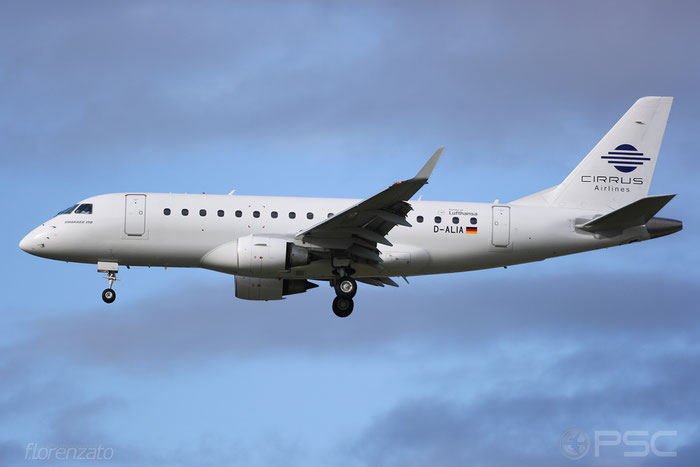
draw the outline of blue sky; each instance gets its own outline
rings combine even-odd
[[[136,2],[4,2],[0,16],[0,184],[6,208],[1,238],[0,355],[0,465],[32,465],[24,457],[28,442],[44,446],[108,446],[115,450],[111,465],[291,465],[356,466],[569,465],[557,445],[564,430],[677,430],[665,447],[678,450],[676,458],[625,458],[620,447],[575,462],[580,465],[693,465],[700,454],[698,313],[697,182],[696,136],[699,128],[698,5],[694,2],[388,2]],[[136,191],[366,197],[414,173],[438,146],[448,146],[429,184],[421,192],[425,200],[509,201],[559,183],[639,96],[674,95],[674,104],[650,193],[679,193],[660,215],[684,220],[683,232],[650,242],[498,270],[413,279],[398,289],[360,288],[353,317],[341,321],[330,313],[331,290],[326,286],[275,304],[235,300],[232,277],[199,270],[132,269],[120,272],[119,300],[108,307],[98,297],[106,282],[93,266],[53,262],[26,255],[16,245],[26,232],[78,200],[98,193]]]

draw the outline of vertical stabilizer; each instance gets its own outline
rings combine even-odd
[[[673,97],[643,97],[636,102],[560,185],[537,195],[519,200],[524,205],[529,199],[543,201],[552,206],[579,208],[587,209],[614,210],[647,196],[672,103]]]

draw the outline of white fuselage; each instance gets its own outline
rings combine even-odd
[[[357,203],[356,199],[306,198],[225,195],[162,194],[148,192],[140,209],[143,225],[142,233],[128,234],[129,227],[127,193],[96,196],[82,201],[93,205],[92,214],[60,214],[30,232],[21,242],[21,248],[35,255],[58,260],[86,263],[110,262],[132,266],[201,267],[232,274],[239,273],[235,260],[229,258],[239,238],[254,235],[283,238],[302,246],[313,247],[294,238],[296,234]],[[411,201],[412,210],[407,219],[412,227],[396,226],[386,237],[394,246],[377,245],[384,262],[380,270],[360,264],[355,267],[357,278],[425,275],[491,268],[542,260],[547,258],[649,239],[651,235],[642,227],[634,227],[609,238],[575,229],[575,225],[602,213],[583,209],[456,202]],[[334,277],[330,259],[320,259],[309,264],[274,273],[274,277],[282,278],[326,280]]]
[[[65,210],[27,235],[19,244],[22,249],[34,255],[59,260],[97,264],[98,272],[106,273],[110,286],[101,293],[106,304],[117,298],[113,286],[120,266],[199,267],[235,275],[236,297],[249,300],[277,300],[319,286],[309,280],[328,281],[337,293],[332,305],[335,315],[345,318],[352,312],[358,281],[375,286],[398,286],[391,277],[448,273],[507,266],[660,237],[682,230],[682,221],[654,217],[675,195],[647,195],[671,107],[672,97],[652,96],[640,98],[560,184],[507,204],[410,201],[428,181],[445,147],[438,148],[413,178],[397,182],[365,200],[346,199],[139,193],[120,193],[95,196]]]

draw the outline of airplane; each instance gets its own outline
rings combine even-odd
[[[178,267],[204,268],[235,276],[235,297],[248,300],[278,300],[319,286],[312,281],[326,282],[335,289],[332,311],[342,319],[352,313],[359,282],[379,287],[398,286],[394,278],[451,273],[507,266],[653,239],[681,231],[683,222],[654,216],[676,195],[647,195],[672,103],[672,97],[645,97],[639,98],[561,184],[508,203],[478,203],[411,200],[428,181],[445,147],[439,148],[413,178],[396,183],[366,200],[226,195],[141,193],[136,192],[108,194],[87,198],[62,211],[27,234],[18,246],[34,256],[69,262],[96,264],[99,273],[105,273],[110,286],[101,293],[105,303],[113,303],[116,297],[114,287],[119,266]]]

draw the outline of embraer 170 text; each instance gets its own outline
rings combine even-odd
[[[366,200],[251,196],[138,193],[105,194],[85,199],[32,230],[20,243],[20,248],[33,255],[63,261],[97,264],[97,271],[105,273],[110,285],[102,294],[104,302],[111,303],[117,297],[113,288],[119,266],[198,267],[235,275],[235,296],[250,300],[277,300],[318,286],[309,280],[329,282],[335,289],[333,312],[342,318],[351,314],[358,281],[378,287],[398,285],[391,277],[449,273],[506,266],[652,239],[682,230],[681,221],[654,217],[675,195],[647,196],[672,102],[672,97],[645,97],[638,100],[561,184],[510,203],[435,202],[410,199],[426,184],[444,149],[438,149],[414,178],[396,183]]]

